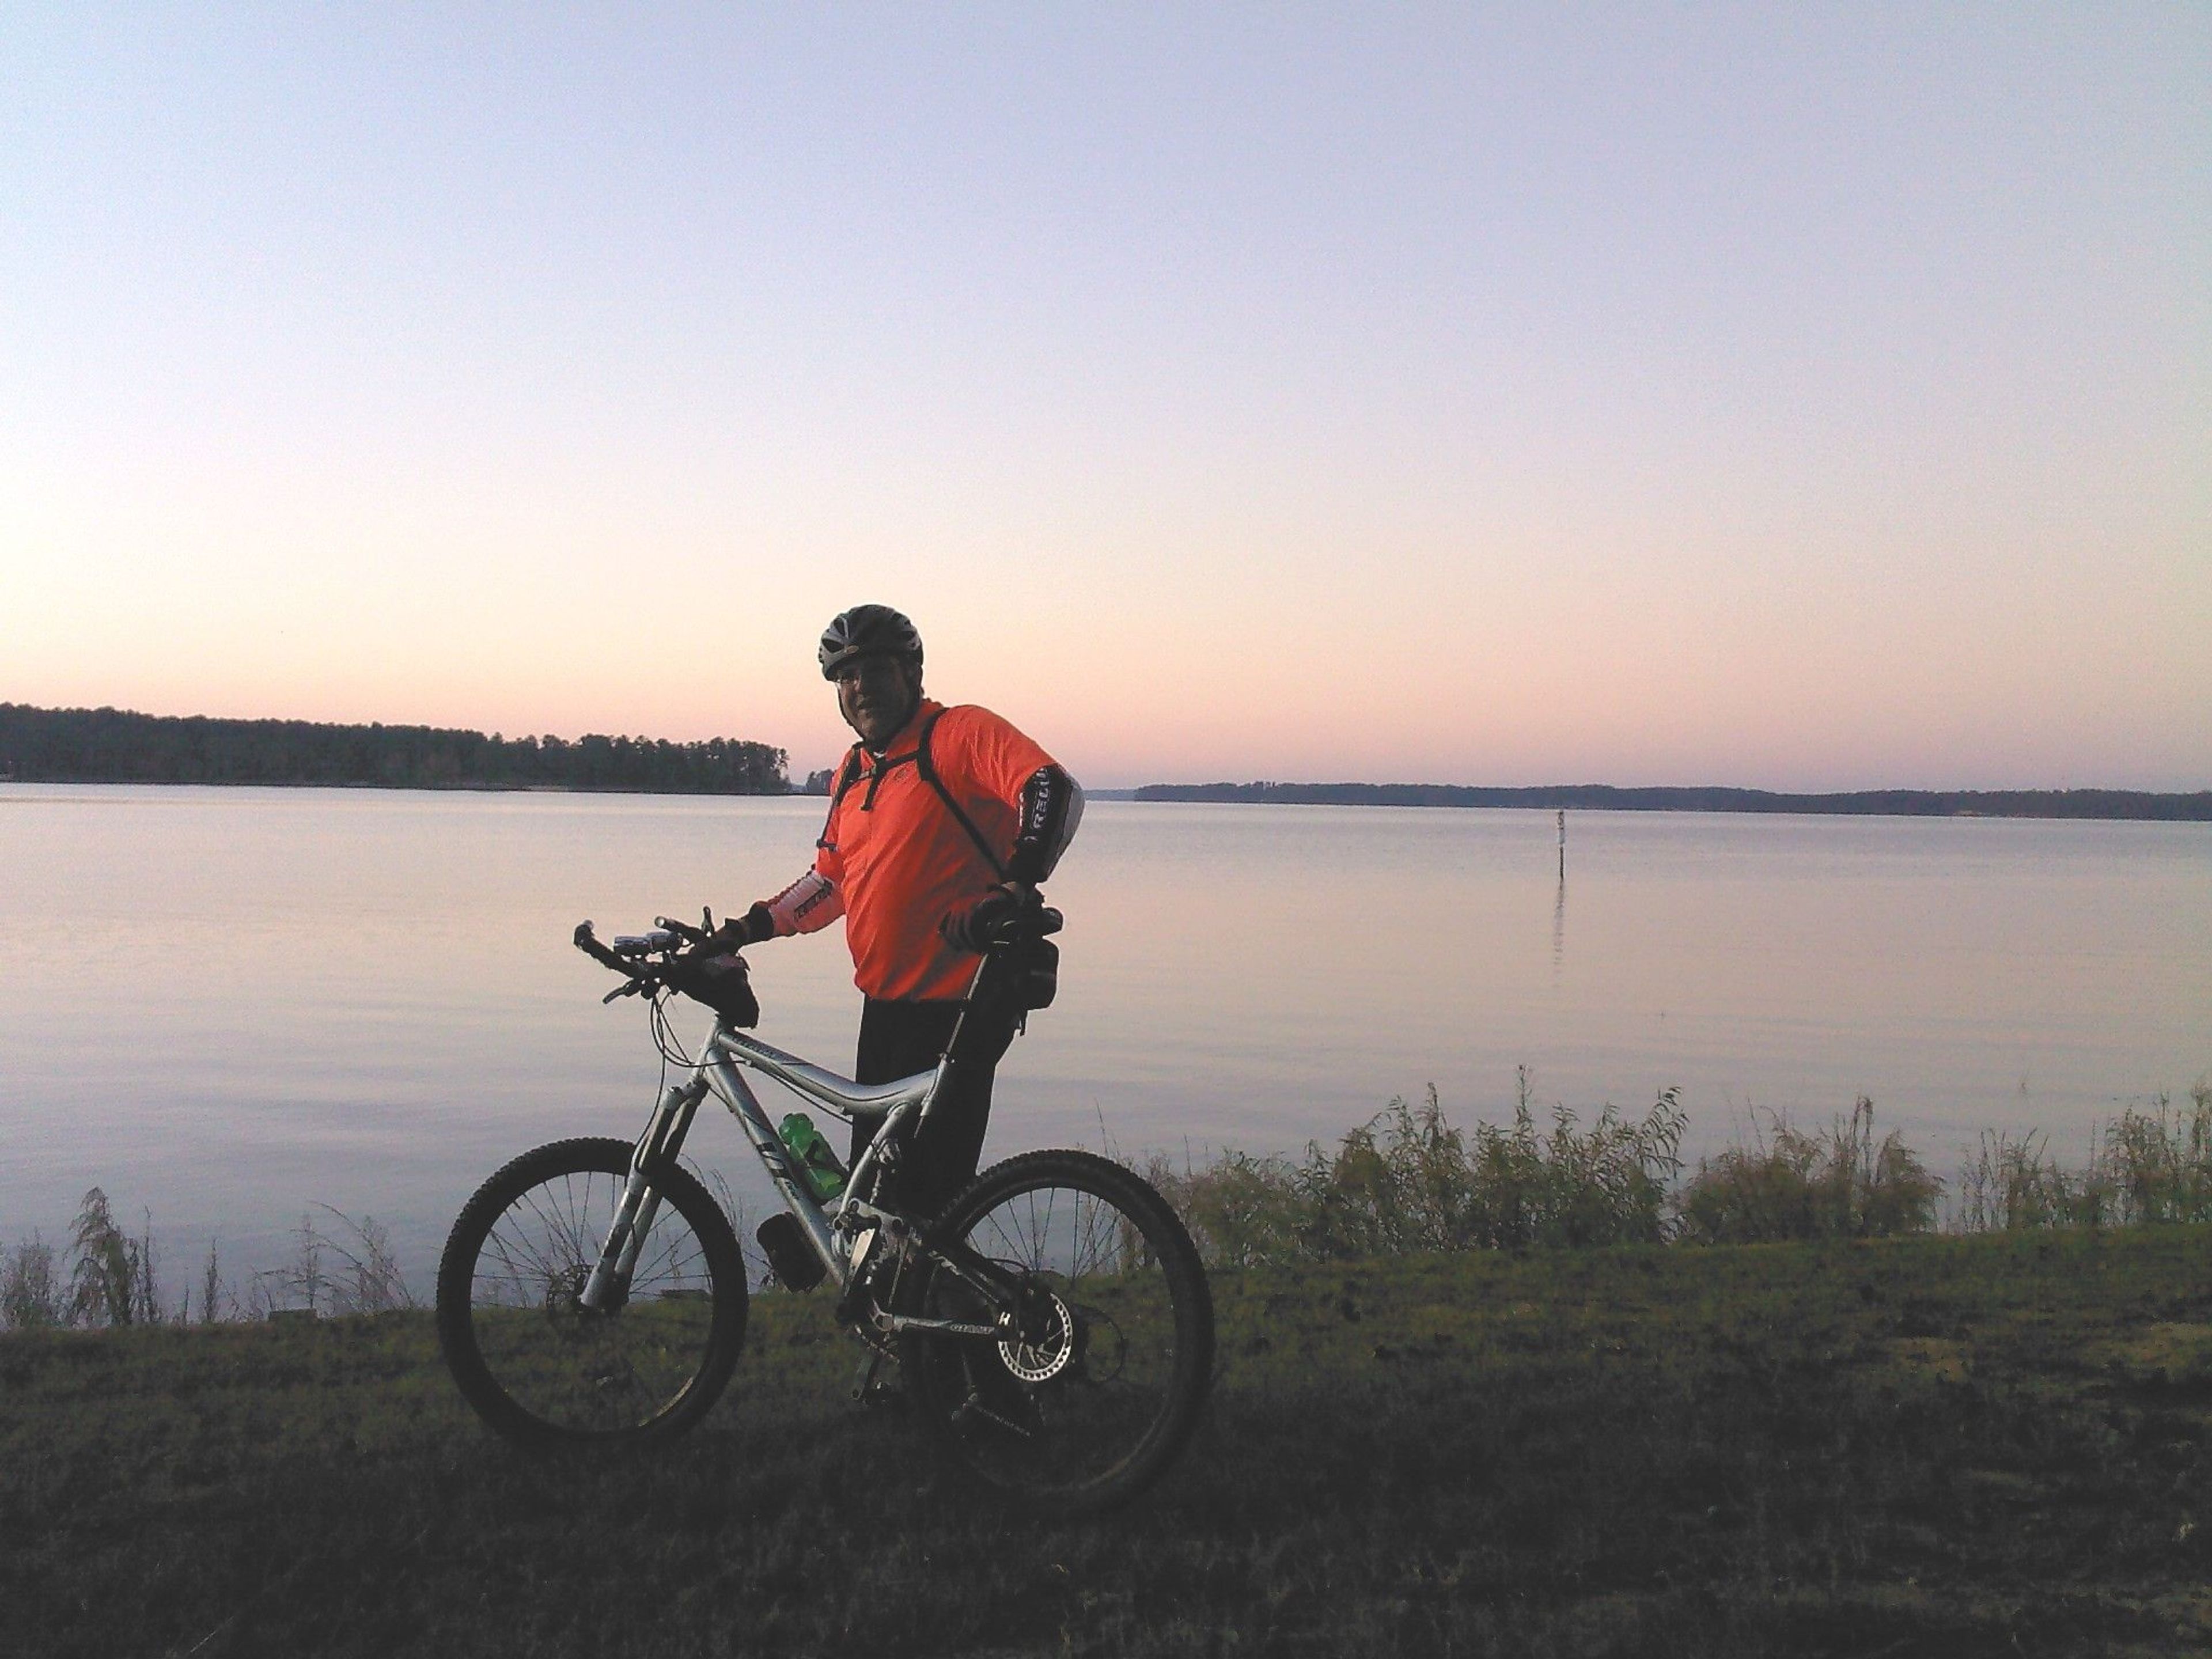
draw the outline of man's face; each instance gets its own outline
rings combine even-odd
[[[905,658],[887,653],[871,653],[847,662],[834,677],[841,714],[866,745],[877,749],[896,734],[911,717],[919,701],[920,668]]]

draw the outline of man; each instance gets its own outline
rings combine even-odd
[[[908,617],[887,606],[864,604],[838,615],[822,635],[817,659],[858,741],[838,770],[813,869],[776,896],[755,904],[742,920],[747,942],[818,930],[843,915],[857,985],[865,996],[854,1077],[862,1083],[890,1082],[933,1067],[947,1048],[994,924],[1031,900],[1077,830],[1084,806],[1080,787],[1045,751],[1006,720],[979,706],[942,706],[923,694],[921,639]],[[1012,1040],[1017,1011],[994,1000],[980,1002],[962,1030],[951,1073],[898,1176],[901,1205],[921,1215],[936,1214],[975,1174],[986,1131],[995,1066]],[[874,1131],[865,1119],[854,1133],[855,1161]]]

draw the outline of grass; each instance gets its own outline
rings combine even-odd
[[[482,1432],[447,1382],[419,1311],[289,1323],[27,1331],[0,1340],[0,1650],[40,1655],[861,1653],[2159,1654],[2211,1647],[2212,1228],[2176,1226],[1746,1245],[1420,1255],[1218,1272],[1221,1370],[1208,1422],[1181,1469],[1132,1512],[1080,1525],[1013,1516],[945,1478],[903,1419],[844,1404],[852,1355],[820,1299],[763,1295],[730,1394],[688,1441],[653,1455],[527,1458]]]

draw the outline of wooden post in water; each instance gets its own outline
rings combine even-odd
[[[1560,883],[1564,884],[1565,871],[1565,817],[1564,809],[1559,809],[1557,815],[1559,860],[1559,873]]]

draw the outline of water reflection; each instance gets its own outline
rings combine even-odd
[[[1552,957],[1553,981],[1555,987],[1561,982],[1563,975],[1565,911],[1566,890],[1563,871],[1559,879],[1553,914]]]

